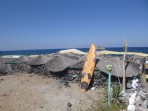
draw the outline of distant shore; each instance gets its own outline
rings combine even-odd
[[[123,55],[125,52],[121,52],[113,51],[104,50],[104,51],[97,52],[97,54],[105,54],[103,55],[107,54],[106,55],[112,54],[117,55]],[[134,52],[126,52],[127,56],[128,55],[135,55],[139,56],[148,57],[148,54],[144,53]]]

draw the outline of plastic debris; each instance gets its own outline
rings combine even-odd
[[[94,91],[95,89],[95,87],[92,87],[91,90]]]

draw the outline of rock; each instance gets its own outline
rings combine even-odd
[[[147,90],[146,89],[142,89],[143,94],[144,93],[147,93]]]
[[[143,111],[147,111],[148,110],[147,105],[148,107],[148,101],[146,100],[142,102],[140,110],[141,109]]]
[[[97,82],[98,87],[99,86],[102,86],[103,84],[103,82],[100,78]]]
[[[64,83],[64,86],[70,87],[68,82],[66,80]]]
[[[131,89],[129,88],[131,88],[131,84],[129,83],[127,83],[127,88]]]
[[[91,90],[94,91],[95,89],[95,87],[92,87]]]
[[[105,82],[107,78],[105,77],[103,77],[101,78],[103,82]]]
[[[59,85],[58,88],[59,89],[61,89],[63,87]]]
[[[67,104],[67,107],[72,107],[72,105],[69,101]]]
[[[64,80],[60,80],[59,84],[60,83],[64,83],[65,81]]]

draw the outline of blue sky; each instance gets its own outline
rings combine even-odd
[[[41,49],[64,48],[78,48],[89,47],[93,41],[96,45],[100,45],[106,47],[122,47],[124,43],[124,38],[128,40],[129,46],[146,47],[148,46],[148,0],[0,0],[0,50],[10,50]]]

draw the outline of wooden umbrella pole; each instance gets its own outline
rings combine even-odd
[[[123,62],[123,82],[122,91],[125,92],[126,87],[125,83],[126,85],[126,78],[125,65],[125,55],[124,53]]]
[[[123,82],[122,91],[125,92],[126,88],[126,78],[125,65],[125,60],[126,54],[128,50],[128,44],[126,40],[125,41],[124,47],[125,51],[123,58]]]

